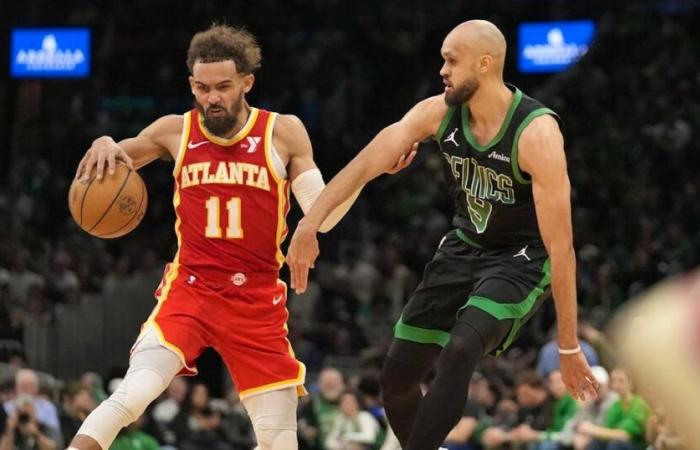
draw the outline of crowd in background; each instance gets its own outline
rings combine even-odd
[[[95,54],[92,79],[73,84],[12,81],[15,90],[13,137],[5,154],[11,156],[0,189],[0,357],[22,367],[25,324],[51,324],[55,304],[76,304],[122,280],[160,271],[175,249],[169,163],[157,162],[142,171],[151,199],[146,219],[134,233],[117,241],[94,240],[78,229],[67,212],[66,197],[74,167],[93,138],[105,134],[120,138],[133,135],[157,116],[191,108],[183,55],[191,34],[223,14],[232,23],[246,23],[262,43],[264,60],[249,100],[255,105],[298,115],[310,131],[317,162],[327,179],[348,161],[378,129],[401,116],[416,100],[440,91],[438,49],[443,35],[459,20],[481,15],[502,26],[512,46],[506,78],[559,113],[563,119],[573,196],[579,299],[583,318],[580,333],[598,349],[598,363],[611,371],[611,389],[624,396],[614,385],[616,362],[600,331],[620,304],[657,281],[696,266],[700,253],[700,207],[696,169],[700,164],[694,133],[700,126],[700,42],[695,31],[700,15],[694,1],[620,2],[605,12],[593,2],[550,2],[546,11],[534,11],[533,1],[489,2],[446,2],[443,7],[412,0],[410,7],[313,0],[297,2],[295,14],[285,14],[273,0],[250,2],[231,12],[214,0],[176,2],[159,12],[171,16],[173,26],[158,26],[164,17],[150,13],[159,2],[67,2],[67,24],[94,24]],[[318,378],[319,391],[304,400],[300,415],[300,435],[307,449],[376,449],[388,434],[375,377],[392,334],[392,328],[440,238],[449,230],[452,208],[442,182],[441,157],[433,144],[426,142],[413,165],[396,176],[382,178],[369,185],[347,218],[321,241],[321,255],[306,295],[290,298],[290,340],[311,373],[331,374],[332,393],[324,392],[324,376]],[[526,443],[536,430],[556,440],[569,424],[561,414],[575,411],[552,372],[537,365],[538,354],[546,353],[555,311],[550,303],[524,329],[513,350],[498,360],[487,360],[473,386],[472,402],[453,438],[470,448],[504,439]],[[252,436],[234,390],[210,401],[206,385],[177,382],[143,420],[123,432],[115,448],[137,448],[127,443],[149,434],[160,446],[250,449]],[[595,14],[598,26],[595,44],[579,64],[559,76],[523,78],[514,71],[515,26],[519,20],[541,18],[543,13],[555,18]],[[11,393],[7,415],[25,406],[42,436],[56,444],[69,437],[90,408],[104,398],[104,392],[84,382],[65,382],[65,393],[54,407],[58,422],[40,420],[48,408]],[[662,411],[647,411],[636,442],[663,440],[667,434]],[[37,6],[26,20],[45,21],[45,11]],[[586,422],[605,425],[602,413]],[[294,209],[289,218],[291,230],[300,213]],[[32,448],[52,449],[40,438]],[[356,442],[343,437],[355,433],[363,439]],[[346,381],[336,373],[329,366],[350,375]],[[539,376],[526,371],[538,366]]]

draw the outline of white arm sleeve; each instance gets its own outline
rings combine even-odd
[[[291,184],[291,189],[305,215],[318,197],[325,186],[320,170],[317,167],[306,171],[297,176]],[[330,231],[345,215],[358,197],[362,189],[361,187],[345,201],[334,209],[328,216],[320,226],[319,231],[323,233]]]

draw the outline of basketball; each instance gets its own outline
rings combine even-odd
[[[130,169],[125,164],[117,163],[114,174],[109,174],[106,168],[102,180],[97,181],[94,175],[87,183],[74,178],[69,191],[69,207],[72,217],[83,230],[94,236],[102,238],[114,238],[122,236],[133,230],[143,218],[147,207],[147,192],[144,182],[137,172]]]

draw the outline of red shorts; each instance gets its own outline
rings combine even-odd
[[[241,398],[258,393],[295,386],[299,395],[304,395],[305,366],[295,358],[287,336],[286,284],[277,278],[277,272],[237,274],[199,269],[195,271],[181,264],[167,264],[162,282],[154,294],[158,302],[147,322],[153,325],[162,344],[176,353],[185,365],[180,375],[196,375],[195,360],[206,347],[211,347],[219,353],[227,367]]]

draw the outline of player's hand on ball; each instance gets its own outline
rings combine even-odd
[[[576,353],[568,355],[560,355],[560,367],[562,375],[562,379],[569,392],[574,399],[582,401],[597,398],[600,385],[593,375],[582,351],[580,351]]]
[[[90,179],[94,169],[97,180],[102,179],[104,173],[105,165],[107,165],[110,174],[114,173],[116,162],[120,161],[134,171],[133,161],[126,153],[111,137],[104,136],[95,140],[80,162],[76,174],[76,178],[86,182]]]
[[[394,166],[386,171],[386,173],[391,175],[395,174],[409,166],[413,161],[417,153],[419,143],[417,142],[412,145],[411,151],[407,154],[402,154],[397,161]]]
[[[287,257],[287,263],[290,269],[291,286],[298,295],[306,291],[307,286],[309,269],[314,267],[314,263],[319,254],[319,248],[315,230],[306,224],[302,218],[299,222],[290,242]]]

